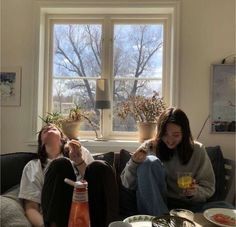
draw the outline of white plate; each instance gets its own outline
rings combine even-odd
[[[236,210],[223,208],[210,208],[212,209],[205,210],[203,214],[206,219],[215,224],[219,226],[226,227],[230,227],[234,226],[235,227],[236,225],[230,225],[222,224],[214,220],[213,220],[212,216],[216,214],[222,214],[230,216],[232,218],[236,219]]]
[[[133,215],[135,216],[126,217],[128,218],[124,219],[124,222],[130,223],[132,226],[133,227],[152,227],[152,220],[154,217],[155,216],[145,215]]]

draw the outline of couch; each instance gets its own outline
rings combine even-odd
[[[0,186],[1,194],[1,204],[4,205],[10,203],[14,200],[14,209],[21,209],[19,217],[16,214],[14,210],[15,218],[22,219],[24,215],[20,202],[17,197],[18,189],[17,185],[19,185],[22,171],[25,165],[28,161],[37,157],[36,153],[26,152],[17,152],[15,153],[4,154],[0,155],[1,171],[1,188]],[[219,145],[214,147],[206,147],[207,152],[212,163],[216,178],[216,190],[214,195],[210,199],[210,201],[224,200],[234,205],[235,207],[235,161],[230,160],[224,158],[221,149]],[[137,213],[136,208],[136,203],[135,192],[127,189],[122,186],[119,175],[124,168],[131,155],[128,151],[121,149],[119,153],[110,152],[102,154],[93,154],[94,158],[98,160],[104,160],[113,166],[114,170],[116,173],[119,190],[120,208],[120,213],[121,219],[126,217]],[[30,226],[28,222],[21,226]],[[9,216],[9,210],[6,210],[6,212]],[[3,220],[3,214],[1,218]],[[9,226],[8,224],[4,226]]]

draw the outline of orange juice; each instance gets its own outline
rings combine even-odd
[[[190,187],[192,183],[192,176],[180,176],[182,177],[178,177],[177,184],[178,182],[178,187],[182,189],[186,189]]]

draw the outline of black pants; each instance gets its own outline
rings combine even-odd
[[[110,222],[118,219],[118,189],[114,172],[111,166],[107,163],[103,161],[95,161],[87,166],[85,173],[85,179],[88,183],[89,206],[91,227],[107,227]],[[46,174],[43,188],[41,201],[44,221],[47,227],[51,223],[56,223],[57,227],[67,227],[70,211],[73,191],[73,187],[63,182],[66,177],[74,181],[77,179],[76,178],[70,161],[64,158],[60,158],[53,161],[50,165]]]

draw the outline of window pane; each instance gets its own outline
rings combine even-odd
[[[125,100],[132,94],[132,90],[134,86],[134,83],[137,83],[137,86],[136,95],[142,95],[146,97],[150,97],[153,95],[153,91],[154,91],[158,92],[161,96],[162,92],[162,81],[160,80],[144,80],[138,81],[128,80],[116,80],[114,84],[114,88],[113,107],[113,131],[129,131],[127,132],[137,131],[136,123],[133,118],[129,117],[124,121],[118,117],[117,116],[117,107],[120,102]]]
[[[163,24],[127,24],[123,25],[117,24],[114,27],[114,53],[113,60],[114,58],[113,75],[115,77],[133,77],[137,78],[144,77],[162,77],[162,69],[163,47]]]
[[[69,77],[73,76],[84,77],[96,77],[101,75],[101,49],[102,51],[101,42],[101,25],[95,24],[55,24],[54,27],[54,45],[53,68],[53,75],[56,76]]]
[[[162,91],[162,79],[163,57],[163,24],[116,24],[114,28],[114,44],[113,48],[114,50],[113,63],[114,61],[113,70],[114,85],[113,90],[113,131],[126,131],[131,132],[137,130],[136,123],[133,118],[128,118],[124,121],[117,117],[116,112],[118,104],[130,96],[139,95],[148,96],[152,96],[154,91],[158,92],[161,97]]]
[[[99,111],[94,109],[95,91],[95,85],[96,81],[95,80],[61,79],[54,79],[53,84],[53,112],[60,112],[63,114],[67,114],[69,113],[69,109],[75,106],[75,104],[76,104],[85,110],[94,112],[94,113],[91,117],[91,118],[95,124],[99,124],[99,115],[100,117]],[[81,130],[92,130],[91,126],[85,121],[85,122],[81,123]]]
[[[95,88],[95,80],[88,80],[87,77],[94,78],[100,77],[101,73],[101,58],[102,44],[101,40],[102,32],[102,24],[55,24],[53,28],[53,88],[53,111],[58,111],[64,114],[68,114],[70,108],[77,104],[82,108],[89,111],[92,110],[96,111],[92,120],[97,124],[99,124],[99,110],[94,110]],[[86,123],[81,123],[81,130],[91,130],[91,126]]]

